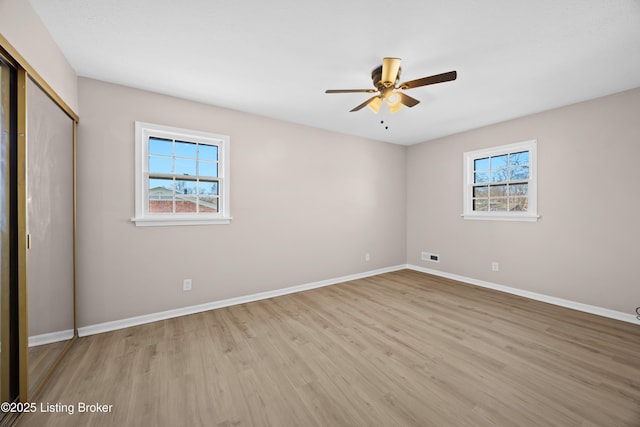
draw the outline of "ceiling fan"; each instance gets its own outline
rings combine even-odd
[[[403,105],[410,107],[417,105],[420,101],[400,91],[418,87],[455,80],[457,76],[457,72],[453,71],[413,80],[398,84],[401,71],[400,63],[402,59],[396,58],[384,58],[382,65],[376,68],[372,71],[371,76],[375,89],[358,89],[326,90],[325,93],[354,93],[358,92],[365,93],[379,93],[349,111],[352,112],[358,111],[364,107],[367,106],[377,113],[384,100],[385,100],[391,112],[395,114]]]

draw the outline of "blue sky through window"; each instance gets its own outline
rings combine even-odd
[[[206,177],[213,178],[218,177],[218,147],[214,145],[210,145],[150,137],[148,143],[148,165],[150,173]]]

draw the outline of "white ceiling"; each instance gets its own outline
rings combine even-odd
[[[312,3],[298,0],[244,1],[233,0],[29,0],[78,75],[362,137],[408,145],[537,112],[640,86],[640,0],[395,0],[325,0]],[[349,110],[369,98],[370,94],[324,94],[325,89],[371,88],[370,72],[387,56],[402,58],[402,82],[457,69],[457,81],[412,89],[407,93],[423,102],[392,115],[383,107],[377,116],[367,108],[350,114]]]

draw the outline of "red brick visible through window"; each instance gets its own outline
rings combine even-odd
[[[170,200],[149,200],[149,213],[173,213],[173,202]],[[196,213],[196,204],[190,201],[176,200],[176,213]],[[200,205],[200,213],[214,213],[218,210]]]

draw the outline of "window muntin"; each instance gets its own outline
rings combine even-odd
[[[464,153],[464,178],[465,184],[463,217],[467,219],[496,219],[519,220],[537,220],[537,189],[535,172],[536,144],[535,140]]]
[[[229,138],[225,136],[144,123],[136,122],[136,216],[134,220],[137,225],[170,225],[216,223],[228,223],[230,219],[229,212],[228,146]]]

